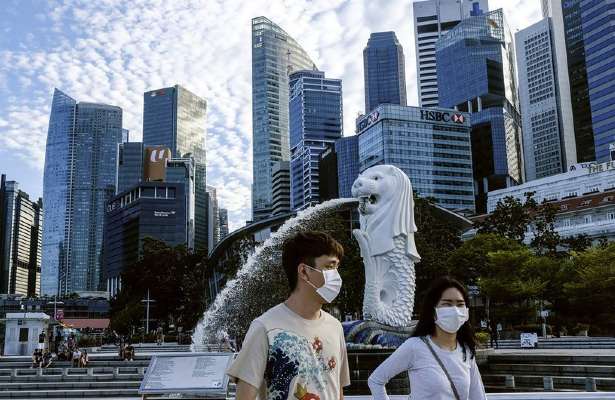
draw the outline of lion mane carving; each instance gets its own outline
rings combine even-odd
[[[352,187],[352,195],[359,199],[360,229],[354,230],[353,234],[359,244],[365,268],[365,286],[363,308],[364,319],[373,320],[386,325],[397,327],[410,327],[413,312],[415,289],[415,272],[414,265],[421,260],[415,245],[414,234],[417,230],[414,220],[414,205],[412,187],[409,179],[403,171],[391,165],[379,165],[367,169],[357,178]]]

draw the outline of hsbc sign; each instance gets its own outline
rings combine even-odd
[[[369,126],[373,125],[373,124],[379,120],[379,116],[380,116],[378,111],[374,111],[374,112],[370,114],[359,122],[358,127],[358,131],[361,131]]]
[[[442,122],[451,122],[461,124],[465,123],[465,118],[463,114],[459,113],[451,112],[452,113],[446,112],[427,110],[421,110],[421,120],[429,121]]]

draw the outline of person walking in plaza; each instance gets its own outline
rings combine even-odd
[[[322,309],[323,305],[332,302],[340,292],[342,281],[337,269],[344,254],[342,246],[327,233],[312,231],[298,233],[283,244],[282,263],[288,281],[290,294],[286,301],[270,309],[252,322],[244,340],[241,351],[227,371],[231,379],[237,383],[236,396],[238,400],[268,399],[331,400],[343,398],[343,387],[350,385],[349,370],[344,336],[341,323]]]
[[[79,363],[81,355],[81,352],[77,346],[76,345],[72,354],[72,362],[73,368],[77,368],[80,366]]]
[[[81,354],[79,361],[79,366],[82,368],[86,368],[89,362],[89,357],[86,349],[84,349]]]
[[[368,380],[368,384],[375,400],[389,399],[384,385],[393,377],[404,371],[408,371],[411,390],[410,400],[486,400],[486,395],[476,361],[474,332],[469,322],[468,308],[469,300],[467,292],[461,283],[448,277],[444,277],[435,281],[427,292],[423,301],[419,320],[414,335],[404,343],[372,373]]]

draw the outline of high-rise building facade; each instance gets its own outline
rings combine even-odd
[[[567,170],[569,166],[576,163],[576,149],[570,97],[561,96],[558,77],[559,71],[557,67],[555,42],[550,18],[546,18],[516,33],[515,37],[517,62],[519,79],[519,93],[522,122],[524,163],[526,181],[561,173]]]
[[[407,102],[405,75],[405,62],[403,49],[394,32],[377,32],[371,34],[363,53],[365,96],[365,112],[368,113],[380,104],[388,103],[405,106]]]
[[[143,142],[125,142],[118,145],[117,169],[116,184],[116,194],[124,191],[138,184],[143,181],[143,164],[144,160],[143,147]]]
[[[122,140],[122,111],[119,107],[101,104],[78,102],[56,88],[53,98],[46,147],[43,193],[44,213],[41,292],[45,295],[65,295],[76,292],[97,290],[101,277],[103,232],[105,204],[115,193],[118,146]]]
[[[572,114],[567,118],[572,118],[574,129],[575,145],[572,149],[566,148],[569,163],[580,162],[590,162],[596,160],[596,155],[590,103],[584,40],[582,25],[581,6],[582,0],[543,0],[541,4],[544,17],[551,17],[555,48],[555,63],[557,67],[560,96],[562,104],[570,99]]]
[[[217,196],[217,188],[208,185],[206,194],[207,196],[208,211],[207,215],[208,235],[208,247],[209,251],[213,250],[213,249],[220,239],[220,227],[219,206]]]
[[[587,76],[596,159],[597,162],[611,161],[610,147],[615,146],[615,85],[613,81],[615,77],[615,43],[613,39],[615,35],[615,0],[599,0],[589,1],[581,1],[581,14]]]
[[[189,155],[195,160],[195,249],[206,249],[208,243],[206,191],[206,119],[207,101],[179,85],[171,87],[144,92],[143,135],[143,146],[163,146],[171,149],[172,157],[177,158],[183,158]]]
[[[252,196],[252,216],[254,221],[269,217],[272,213],[273,206],[272,191],[272,168],[276,162],[290,160],[288,105],[289,97],[289,84],[288,75],[296,70],[315,69],[314,63],[300,45],[281,28],[265,17],[252,18],[252,105],[253,127],[253,173]]]
[[[0,294],[20,294],[24,296],[33,297],[40,295],[41,252],[42,240],[42,199],[35,202],[30,200],[28,194],[20,190],[17,181],[6,181],[6,176],[2,174],[0,184]]]
[[[300,210],[319,203],[319,175],[318,166],[320,154],[329,146],[333,145],[336,139],[341,137],[343,126],[342,95],[342,80],[325,78],[325,73],[320,71],[301,70],[290,74],[289,79],[290,90],[289,101],[289,118],[291,158],[290,164],[291,174],[291,210]]]
[[[358,135],[339,138],[335,143],[335,150],[337,161],[337,166],[338,194],[340,198],[352,198],[351,188],[358,175],[360,170],[359,159],[359,139]]]
[[[396,166],[405,172],[410,179],[414,190],[419,196],[434,198],[437,204],[445,208],[466,213],[473,213],[475,208],[474,187],[472,172],[472,151],[470,139],[470,122],[467,114],[448,109],[407,107],[384,104],[378,107],[368,115],[359,117],[357,121],[359,164],[361,172],[375,165],[388,164]]]
[[[320,154],[318,163],[319,183],[319,195],[321,202],[327,201],[327,200],[339,198],[339,185],[338,180],[337,157],[334,145],[330,145]]]
[[[291,208],[291,201],[290,196],[291,190],[290,165],[290,161],[281,161],[274,163],[272,170],[272,215],[284,214],[290,212]]]
[[[220,236],[220,240],[223,240],[229,233],[228,214],[228,210],[220,207],[219,212],[219,216]]]
[[[519,109],[514,50],[512,36],[504,18],[503,11],[501,9],[462,20],[458,25],[440,38],[436,44],[439,102],[441,107],[454,109],[471,114],[472,134],[472,152],[474,164],[474,175],[477,212],[482,213],[486,211],[487,191],[499,189],[523,181],[523,173],[521,138],[521,121]]]
[[[488,0],[473,1],[469,0],[427,0],[413,2],[413,11],[417,82],[419,105],[423,107],[435,107],[439,106],[438,97],[438,82],[437,78],[435,44],[440,37],[458,24],[462,19],[481,14],[488,11]]]

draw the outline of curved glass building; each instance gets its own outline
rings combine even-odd
[[[46,148],[43,195],[44,224],[43,231],[41,290],[43,295],[68,294],[81,291],[90,291],[99,289],[105,204],[115,192],[115,177],[117,149],[122,140],[122,111],[119,107],[102,104],[78,102],[56,88],[53,98]]]
[[[275,162],[290,160],[289,130],[289,73],[297,70],[316,69],[314,63],[298,43],[276,24],[264,17],[252,18],[252,103],[253,125],[253,174],[252,197],[252,220],[267,218],[272,212],[272,168]]]

